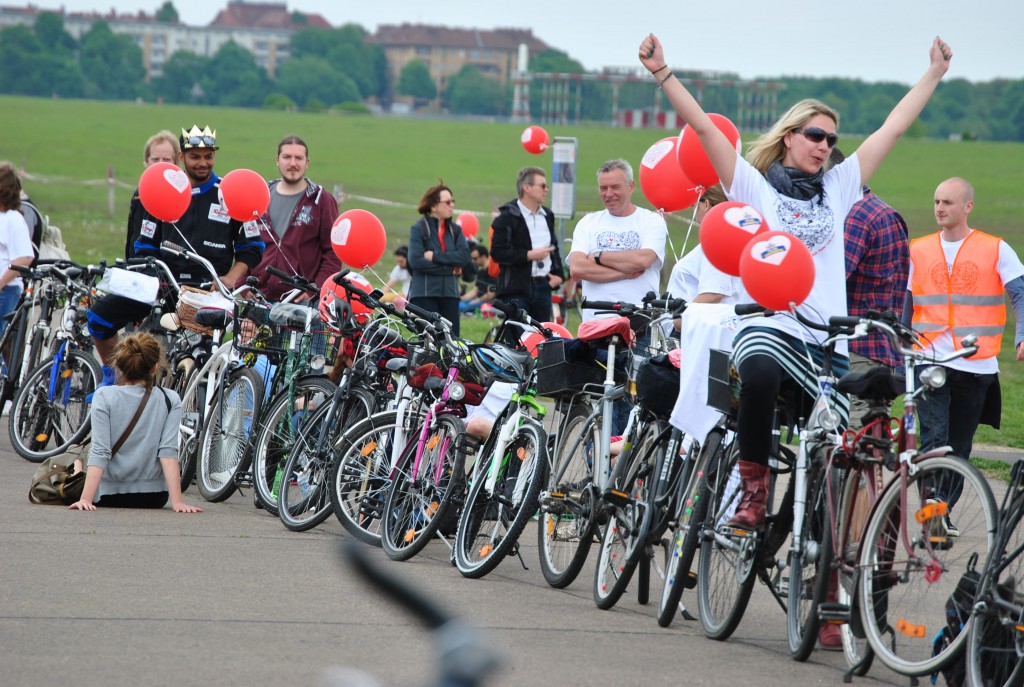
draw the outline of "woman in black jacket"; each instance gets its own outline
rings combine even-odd
[[[463,275],[463,269],[470,261],[469,247],[461,228],[452,218],[454,213],[454,202],[450,187],[441,182],[425,192],[418,205],[418,210],[422,216],[411,228],[408,256],[408,261],[413,274],[408,299],[416,306],[438,313],[452,323],[452,333],[458,337],[460,329],[459,308],[460,297],[459,277]]]

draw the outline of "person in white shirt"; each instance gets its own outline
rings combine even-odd
[[[627,161],[616,158],[603,164],[597,172],[599,191],[605,210],[583,216],[576,226],[567,260],[572,278],[581,283],[584,298],[591,300],[616,301],[638,304],[649,291],[660,293],[660,272],[664,261],[667,229],[664,219],[657,213],[635,206],[632,201],[635,184],[632,166]],[[592,309],[583,309],[583,320],[588,321],[599,317]]]
[[[23,289],[23,284],[19,273],[10,266],[30,266],[34,257],[28,226],[20,211],[21,203],[21,184],[16,168],[10,162],[0,162],[0,318],[10,313],[16,308]],[[0,319],[0,336],[8,325],[8,320]]]

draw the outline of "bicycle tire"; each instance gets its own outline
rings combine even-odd
[[[592,466],[588,465],[586,445],[599,446],[599,435],[596,424],[588,421],[589,411],[583,404],[574,404],[558,427],[555,451],[551,459],[552,469],[545,491],[550,501],[541,504],[538,532],[539,561],[544,578],[552,588],[565,588],[575,580],[585,563],[592,543],[596,520],[594,516],[595,496],[592,484]],[[555,493],[565,495],[560,498],[550,498]]]
[[[17,389],[22,366],[26,327],[25,307],[21,304],[12,319],[8,324],[0,341],[0,396],[0,409],[4,406],[8,400],[12,401]]]
[[[668,627],[679,612],[679,605],[685,588],[696,585],[694,579],[692,585],[687,584],[691,579],[693,560],[700,547],[701,533],[709,499],[710,486],[704,475],[708,465],[721,459],[721,455],[726,449],[724,428],[710,432],[692,469],[677,506],[679,513],[673,537],[673,544],[669,551],[658,614],[658,624],[662,627]]]
[[[280,477],[296,435],[307,421],[314,421],[314,411],[331,399],[336,386],[324,377],[305,377],[295,381],[294,397],[287,388],[279,392],[270,401],[261,419],[259,432],[253,445],[251,465],[254,495],[261,508],[271,515],[278,516],[278,491],[280,487]]]
[[[756,569],[760,558],[758,548],[759,536],[747,535],[741,538],[731,538],[723,531],[721,543],[716,537],[738,504],[742,490],[737,474],[739,453],[735,440],[715,464],[710,465],[705,477],[709,482],[707,510],[702,528],[702,537],[697,586],[701,625],[707,637],[721,641],[728,639],[742,620],[757,574]]]
[[[179,472],[181,489],[183,493],[192,485],[195,476],[199,443],[199,436],[203,423],[202,405],[199,398],[204,388],[203,384],[196,382],[199,372],[196,361],[187,357],[176,364],[172,387],[180,396],[182,404],[182,414],[178,432]]]
[[[876,656],[888,667],[898,673],[912,677],[933,673],[947,665],[964,648],[971,623],[944,649],[933,655],[933,637],[946,623],[946,603],[975,553],[980,561],[986,561],[992,546],[996,520],[996,509],[991,491],[984,477],[966,461],[953,456],[932,456],[916,462],[916,473],[907,477],[906,512],[901,508],[902,480],[895,479],[882,491],[868,521],[860,556],[859,602],[862,623],[868,640]],[[955,475],[963,476],[963,492],[955,505],[959,536],[947,536],[941,526],[942,517],[927,500],[940,493]],[[914,547],[912,555],[907,553],[898,535],[903,526]],[[895,618],[895,628],[889,622],[889,618]]]
[[[857,570],[856,566],[857,548],[866,520],[866,513],[863,522],[856,532],[857,541],[842,544],[846,550],[843,554],[849,564],[855,567],[852,573],[841,569],[837,570],[838,579],[837,602],[849,609],[850,621],[840,626],[843,651],[847,664],[853,671],[853,675],[860,676],[867,674],[873,662],[874,655],[861,626],[857,598]],[[855,494],[862,489],[861,484],[862,479],[869,479],[875,482],[881,478],[881,465],[873,465],[865,471],[849,473],[843,482],[840,509],[836,519],[837,526],[844,528],[850,523],[850,536],[853,536],[853,518],[852,509],[860,510],[860,506],[855,506]],[[832,549],[834,559],[837,545],[833,544]],[[870,510],[871,504],[866,505]]]
[[[604,610],[612,608],[625,592],[644,553],[649,525],[649,489],[655,462],[659,460],[658,452],[664,453],[664,445],[656,441],[660,434],[656,423],[646,423],[638,428],[637,436],[630,439],[636,450],[631,452],[630,462],[613,488],[620,493],[628,495],[628,502],[614,506],[603,532],[593,583],[593,595],[596,606]]]
[[[435,427],[428,433],[416,481],[411,475],[419,442],[419,427],[414,431],[394,470],[385,505],[381,534],[381,545],[386,555],[393,560],[406,561],[422,551],[450,515],[451,509],[457,507],[453,497],[461,490],[464,483],[464,457],[455,447],[464,427],[462,421],[450,414],[437,417]]]
[[[352,536],[368,544],[380,547],[380,532],[384,505],[390,485],[391,458],[393,450],[402,450],[410,433],[422,420],[422,414],[409,412],[405,419],[405,432],[395,435],[399,427],[398,412],[393,410],[376,413],[344,433],[333,463],[329,480],[332,508],[337,519]],[[396,441],[401,441],[401,446],[396,446]]]
[[[825,600],[830,586],[832,555],[831,524],[828,520],[826,490],[829,481],[825,479],[826,457],[822,448],[810,456],[810,463],[806,472],[806,497],[803,521],[801,529],[802,537],[801,547],[797,550],[791,549],[789,556],[789,581],[787,593],[787,639],[791,655],[797,662],[803,662],[811,655],[817,642],[820,625],[818,608]]]
[[[456,568],[465,577],[473,579],[481,578],[493,570],[506,558],[518,550],[518,540],[530,519],[536,514],[541,486],[545,482],[548,462],[546,445],[547,436],[542,427],[536,420],[528,418],[523,421],[502,456],[493,453],[486,458],[471,487],[461,512],[455,537],[454,556]],[[493,494],[485,490],[488,472],[493,469],[499,470]]]
[[[30,372],[14,397],[9,419],[9,434],[13,449],[28,462],[39,463],[49,457],[60,454],[73,444],[82,442],[89,434],[91,427],[91,404],[85,402],[85,397],[94,392],[101,378],[100,366],[90,354],[76,348],[65,352],[60,362],[61,368],[53,378],[54,388],[53,399],[49,399],[52,369],[57,357],[46,361]]]
[[[329,404],[315,411],[309,421],[303,425],[284,467],[278,499],[278,515],[283,525],[289,530],[298,532],[312,529],[326,520],[332,512],[332,505],[328,483],[335,452],[345,428],[366,419],[372,411],[374,399],[372,394],[360,388],[353,388],[340,401],[342,406],[332,419]],[[320,438],[326,432],[326,438]]]
[[[244,471],[246,458],[249,454],[250,435],[258,425],[264,392],[262,378],[248,367],[239,367],[230,371],[222,392],[216,396],[199,436],[199,450],[196,475],[196,484],[203,498],[211,502],[220,502],[230,497],[237,488],[235,476],[240,469]]]

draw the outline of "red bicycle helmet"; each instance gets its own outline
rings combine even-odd
[[[347,289],[343,285],[336,283],[337,273],[327,279],[321,289],[319,301],[319,311],[321,319],[330,330],[339,334],[350,332],[359,325],[364,325],[369,319],[369,315],[374,311],[356,298],[350,299]],[[345,275],[344,280],[350,285],[363,293],[368,294],[372,291],[372,287],[365,277],[357,273],[350,273]]]

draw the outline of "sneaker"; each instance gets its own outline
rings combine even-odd
[[[948,514],[943,517],[943,523],[945,527],[947,536],[951,538],[955,538],[960,536],[960,532],[958,528],[952,523],[949,515]]]
[[[818,633],[818,642],[819,648],[829,651],[837,651],[843,649],[841,631],[839,626],[834,624],[829,623],[821,626]]]
[[[102,378],[96,389],[114,385],[115,383],[115,372],[114,368],[106,366],[102,366]],[[84,403],[92,403],[95,391],[85,396]]]
[[[945,515],[932,517],[929,523],[929,534],[932,538],[947,539],[952,539],[960,536],[960,531],[951,521],[948,511]],[[925,503],[926,507],[943,502],[945,499],[937,498],[928,498]]]

